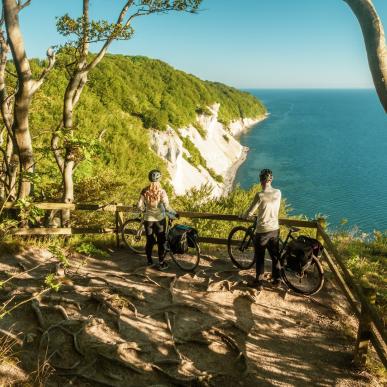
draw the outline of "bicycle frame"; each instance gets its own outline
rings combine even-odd
[[[254,231],[256,227],[257,222],[257,218],[255,217],[254,223],[249,228],[248,226],[248,231],[245,235],[245,236],[240,245],[239,250],[242,252],[248,248],[253,239],[254,233]],[[291,228],[290,227],[287,235],[284,241],[282,241],[279,237],[279,241],[280,241],[282,246],[281,247],[279,251],[279,257],[282,257],[284,251],[288,243],[289,239],[295,240],[291,233],[299,231]]]

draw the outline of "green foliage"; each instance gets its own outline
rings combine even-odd
[[[75,250],[79,253],[81,253],[90,256],[97,256],[103,258],[109,258],[110,256],[108,253],[98,248],[91,242],[85,242],[75,247]]]
[[[222,176],[218,174],[211,168],[207,168],[208,171],[212,178],[219,183],[223,183],[224,181],[224,180],[223,176]]]
[[[6,236],[10,234],[12,229],[16,228],[18,225],[18,221],[14,219],[6,218],[2,218],[0,224],[0,240],[3,240]]]
[[[198,122],[194,123],[193,125],[197,130],[202,138],[205,139],[206,139],[207,135],[207,131],[202,127],[202,125]]]
[[[189,156],[185,154],[184,155],[184,156],[191,164],[197,168],[200,165],[205,168],[207,168],[207,164],[205,159],[203,157],[200,152],[195,146],[191,140],[187,137],[182,137],[182,140],[184,148],[188,151],[190,155]]]
[[[200,107],[195,110],[198,115],[204,115],[211,116],[212,114],[211,110],[206,106],[202,106]]]
[[[387,232],[374,231],[373,233],[364,233],[356,229],[336,232],[333,236],[334,241],[340,253],[343,257],[346,265],[352,272],[357,280],[363,285],[376,287],[377,292],[376,305],[379,309],[382,316],[387,314],[387,268],[385,263],[387,256]]]
[[[61,286],[61,284],[59,280],[55,275],[56,274],[52,273],[46,276],[44,282],[47,287],[57,292],[58,292]]]
[[[32,224],[36,224],[40,218],[44,215],[44,210],[40,209],[34,205],[31,201],[31,198],[27,198],[25,199],[18,199],[15,203],[15,207],[19,209],[19,218],[23,223],[27,222]]]
[[[110,37],[118,40],[121,39],[130,39],[134,32],[133,28],[129,25],[127,26],[109,22],[105,20],[101,20],[97,21],[93,20],[86,24],[84,17],[72,18],[67,14],[57,18],[56,26],[59,33],[66,37],[74,36],[74,41],[68,43],[68,45],[75,47],[80,47],[80,43],[82,40],[84,30],[88,30],[88,41],[93,41],[93,42],[106,40]]]
[[[49,246],[48,245],[48,250],[65,268],[69,266],[70,265],[66,255],[64,251],[60,245],[58,244],[53,244]]]

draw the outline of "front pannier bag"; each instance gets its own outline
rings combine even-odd
[[[171,251],[176,254],[183,254],[187,252],[189,247],[195,247],[194,242],[196,242],[198,235],[197,230],[189,226],[177,224],[171,228],[168,235],[168,239]]]

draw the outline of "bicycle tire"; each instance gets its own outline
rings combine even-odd
[[[144,254],[145,252],[146,237],[145,233],[145,229],[143,229],[140,235],[140,239],[138,240],[135,239],[140,226],[141,220],[137,219],[128,219],[123,225],[121,231],[121,236],[124,243],[128,249],[137,254]]]
[[[324,283],[324,272],[321,264],[317,258],[313,256],[311,261],[307,268],[302,274],[289,268],[285,265],[281,270],[281,275],[286,285],[291,289],[300,294],[309,295],[315,294],[320,291]]]
[[[200,260],[200,248],[197,242],[189,235],[187,235],[187,239],[192,246],[188,246],[186,253],[174,253],[171,251],[168,252],[173,260],[180,269],[184,271],[194,271],[199,264]]]
[[[235,266],[243,270],[249,269],[253,266],[255,262],[254,253],[254,247],[252,241],[252,237],[251,233],[254,231],[250,228],[247,228],[243,226],[238,226],[233,228],[229,234],[227,242],[228,252],[231,260]]]

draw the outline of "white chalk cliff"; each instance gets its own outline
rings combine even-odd
[[[234,137],[245,131],[249,127],[264,119],[266,116],[259,117],[254,119],[240,119],[229,124],[227,128],[217,120],[220,104],[216,103],[209,108],[211,115],[197,115],[197,121],[206,133],[205,139],[193,125],[177,129],[178,133],[170,127],[166,131],[150,130],[150,145],[157,155],[166,160],[172,184],[177,195],[182,195],[191,189],[200,187],[207,184],[212,187],[212,196],[216,197],[222,195],[231,188],[237,168],[244,160],[247,150]],[[217,174],[223,177],[223,182],[217,182],[211,175],[207,169],[200,165],[197,168],[184,158],[184,154],[189,158],[189,151],[184,147],[181,138],[188,137],[206,161],[206,167],[213,170]]]

